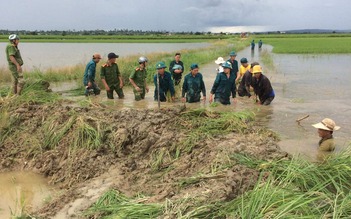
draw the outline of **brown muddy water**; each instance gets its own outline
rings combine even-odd
[[[108,53],[113,52],[117,54],[121,57],[138,54],[143,55],[154,52],[168,52],[177,51],[183,49],[195,49],[207,47],[211,44],[207,43],[26,43],[20,42],[19,47],[24,63],[23,70],[28,71],[34,69],[39,69],[44,70],[48,68],[52,68],[77,65],[78,63],[82,63],[85,65],[91,58],[93,53],[100,53],[106,59]],[[5,58],[0,58],[0,68],[2,67],[7,69],[7,62]],[[0,43],[0,51],[5,51],[7,43]]]
[[[19,216],[27,210],[30,209],[36,209],[43,205],[43,203],[50,201],[53,193],[53,189],[47,186],[47,179],[37,174],[26,172],[10,172],[6,173],[0,173],[0,218],[11,218],[15,216]]]

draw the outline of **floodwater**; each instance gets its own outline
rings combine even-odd
[[[265,126],[274,131],[280,136],[279,146],[290,154],[299,155],[309,160],[316,161],[320,155],[318,151],[318,144],[319,138],[316,129],[311,126],[326,117],[334,119],[341,129],[333,134],[337,145],[336,153],[350,144],[351,110],[351,70],[347,68],[351,59],[351,54],[313,55],[296,55],[272,54],[274,65],[273,69],[263,66],[264,74],[269,78],[276,93],[276,97],[270,106],[255,105],[249,98],[237,98],[237,103],[233,103],[229,106],[219,106],[215,108],[210,107],[208,101],[185,105],[189,108],[205,107],[211,110],[226,111],[239,111],[248,109],[254,111],[259,125]],[[3,218],[3,212],[8,213],[9,206],[15,206],[19,191],[27,191],[23,188],[29,188],[28,202],[35,206],[41,200],[49,195],[45,180],[37,176],[26,178],[28,183],[19,187],[12,180],[12,175],[6,176],[0,174],[1,193],[0,200],[0,208],[6,211],[0,211],[0,218]],[[128,107],[141,109],[146,108],[157,108],[157,103],[153,99],[154,86],[150,85],[150,92],[146,94],[145,100],[139,101],[134,101],[134,96],[131,87],[124,87],[125,99],[108,100],[104,89],[98,97],[88,97],[92,101],[116,109]],[[199,67],[204,77],[208,97],[216,74],[217,65],[213,62],[218,57],[214,57],[208,64]],[[70,90],[78,86],[77,82],[66,82],[51,85],[53,91],[62,93],[62,95],[77,102],[86,99],[83,95],[78,97],[69,95],[66,91]],[[250,62],[255,61],[261,62],[261,54],[264,50],[271,51],[272,47],[264,45],[262,51],[256,50],[252,53],[249,47],[238,52],[237,61],[246,56]],[[79,55],[79,59],[63,65],[70,65],[90,59],[90,54],[96,50],[92,49],[84,55]],[[161,103],[161,108],[176,105],[184,105],[179,100],[175,103]],[[10,191],[11,186],[15,188],[14,192],[10,195],[4,196],[3,193]],[[111,49],[102,50],[99,43],[98,46],[105,56]],[[309,116],[298,124],[296,120],[308,115]],[[120,45],[112,45],[116,47],[115,51],[122,51]],[[186,73],[191,63],[185,63]],[[227,54],[223,54],[223,58],[227,58]],[[29,181],[33,178],[39,181]],[[138,44],[131,44],[139,48]],[[77,51],[72,48],[68,51]],[[21,175],[15,176],[18,180]],[[179,49],[178,44],[173,44]],[[81,44],[82,48],[87,44]],[[145,53],[150,52],[145,49]],[[58,62],[63,63],[58,58]],[[7,184],[3,183],[7,180]]]
[[[19,47],[24,62],[23,71],[28,71],[34,68],[44,70],[51,67],[73,66],[81,63],[85,64],[91,60],[92,54],[99,53],[106,59],[108,53],[113,52],[117,54],[121,57],[138,54],[143,55],[154,52],[170,52],[185,49],[192,49],[203,48],[209,46],[209,43],[26,43],[20,42]],[[7,68],[7,58],[0,54],[0,67]],[[7,43],[0,43],[0,51],[5,51]]]
[[[271,54],[273,59],[274,65],[273,69],[267,68],[263,65],[264,74],[269,78],[276,93],[276,97],[270,106],[260,106],[253,103],[250,99],[238,97],[237,103],[227,106],[218,106],[216,110],[238,111],[247,109],[252,110],[256,113],[258,122],[261,126],[266,126],[276,132],[280,136],[281,140],[279,144],[282,149],[294,155],[300,155],[307,159],[314,161],[318,160],[319,155],[318,150],[318,145],[319,137],[316,130],[311,125],[320,121],[326,117],[332,118],[342,128],[334,133],[334,137],[337,144],[336,153],[350,144],[351,103],[351,99],[349,95],[351,94],[351,70],[345,68],[351,59],[351,54],[311,55],[297,55]],[[153,96],[154,86],[150,86],[150,92],[146,95],[146,99],[138,102],[134,101],[134,97],[131,88],[125,88],[126,99],[107,100],[104,90],[99,97],[91,97],[92,101],[104,104],[114,108],[132,107],[133,108],[157,108],[157,102],[153,101]],[[206,65],[200,66],[200,71],[204,77],[208,97],[216,74],[215,70],[217,66],[213,61],[218,57],[213,57],[210,63]],[[243,57],[249,58],[249,62],[256,61],[261,62],[261,54],[264,50],[271,51],[273,48],[265,44],[262,51],[255,50],[253,54],[249,47],[238,53],[237,60],[239,60]],[[190,108],[205,107],[211,109],[208,102],[203,102],[192,104],[185,104]],[[176,103],[161,103],[161,107],[165,107],[173,105],[184,105],[179,101]],[[306,116],[309,116],[298,124],[296,120]],[[191,63],[185,63],[186,71]],[[60,89],[60,85],[52,90]],[[228,57],[224,53],[223,57]]]
[[[17,216],[21,216],[21,214],[26,212],[27,210],[39,208],[44,203],[48,201],[52,198],[52,188],[47,187],[47,179],[37,174],[26,172],[10,172],[6,173],[0,173],[0,218],[11,218]]]

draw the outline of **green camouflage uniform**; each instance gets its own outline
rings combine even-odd
[[[109,99],[113,99],[113,91],[117,91],[116,92],[119,98],[124,98],[124,94],[122,88],[120,88],[120,82],[119,78],[121,75],[117,64],[115,63],[114,63],[110,65],[107,63],[101,66],[101,73],[100,75],[101,79],[105,79],[108,86],[109,86],[110,90],[111,91],[107,91],[107,96]]]
[[[147,72],[145,68],[144,69],[140,69],[139,67],[135,69],[136,70],[132,72],[129,78],[132,79],[133,79],[134,82],[141,90],[139,93],[134,87],[133,90],[135,96],[135,100],[138,101],[145,98],[146,89],[145,86],[147,74]]]
[[[22,88],[24,85],[23,72],[18,72],[17,69],[16,65],[10,60],[10,56],[14,56],[14,57],[18,63],[18,64],[22,66],[23,65],[23,61],[21,56],[20,51],[17,46],[14,46],[16,45],[10,43],[10,44],[7,45],[6,50],[6,54],[9,66],[9,70],[11,71],[13,78],[13,86],[18,86]]]

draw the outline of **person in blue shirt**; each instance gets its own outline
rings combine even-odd
[[[251,45],[251,50],[254,50],[255,48],[255,42],[256,41],[252,40]]]
[[[258,48],[261,49],[263,44],[262,40],[259,40],[258,44]]]
[[[210,96],[209,101],[211,104],[213,100],[213,94],[214,96],[214,102],[219,102],[225,105],[227,105],[231,104],[230,100],[230,96],[232,96],[233,101],[236,102],[236,85],[235,80],[236,82],[236,76],[232,73],[231,72],[232,67],[230,62],[226,60],[226,62],[222,64],[224,71],[218,74],[216,78],[212,87]]]
[[[96,65],[101,59],[101,55],[97,53],[93,55],[92,59],[86,66],[83,78],[83,83],[85,87],[85,95],[87,96],[92,93],[96,94],[94,95],[99,95],[101,90],[100,89],[96,83],[95,81],[96,69]]]
[[[165,71],[166,66],[164,62],[158,62],[156,65],[157,73],[154,77],[155,90],[154,95],[154,100],[158,102],[158,95],[161,102],[172,101],[174,101],[175,97],[175,91],[171,73]],[[167,99],[167,93],[170,92],[171,98],[172,99]]]
[[[182,89],[182,101],[185,102],[191,103],[196,102],[200,102],[201,96],[201,91],[203,95],[203,101],[206,101],[206,90],[202,75],[203,74],[199,73],[199,68],[197,64],[192,64],[190,73],[188,74],[184,77],[184,81]]]

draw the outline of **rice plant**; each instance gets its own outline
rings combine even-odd
[[[176,157],[179,157],[182,152],[189,153],[201,142],[219,135],[224,135],[233,132],[243,133],[247,130],[249,126],[249,122],[254,119],[254,114],[248,111],[238,112],[212,112],[205,109],[195,109],[183,113],[182,118],[179,122],[180,127],[183,129],[190,130],[190,132],[185,139],[176,146]]]
[[[76,118],[72,142],[70,148],[73,150],[83,148],[91,150],[100,148],[102,146],[103,128],[99,121],[95,118],[89,117],[85,120],[83,116],[79,116]]]
[[[126,218],[130,219],[151,218],[156,218],[162,214],[164,206],[159,204],[144,204],[145,198],[140,199],[136,198],[131,198],[133,199],[128,198],[116,190],[110,190],[100,197],[98,201],[91,207],[86,211],[85,216],[93,216],[101,218]]]
[[[170,161],[171,160],[171,156],[170,153],[167,148],[162,148],[160,149],[156,149],[152,151],[151,155],[150,164],[149,164],[152,170],[155,171],[160,170],[163,166],[165,164],[166,160]]]
[[[62,124],[58,121],[60,117],[54,117],[44,123],[43,130],[44,137],[42,145],[42,149],[46,150],[55,148],[61,140],[72,127],[74,124],[76,120],[77,115],[73,115],[66,121]]]

